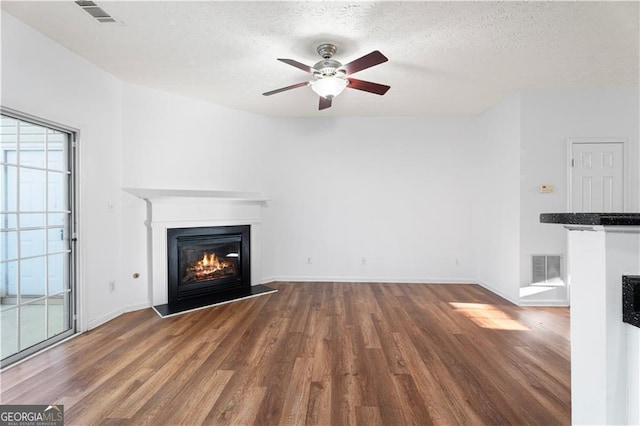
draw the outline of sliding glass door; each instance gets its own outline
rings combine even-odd
[[[73,158],[72,145],[73,133],[38,122],[7,114],[3,111],[0,124],[0,156],[2,171],[0,191],[0,308],[2,366],[7,365],[42,348],[74,333],[73,249]]]

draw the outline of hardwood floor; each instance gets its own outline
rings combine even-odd
[[[280,292],[162,320],[150,309],[129,313],[1,373],[2,404],[64,404],[66,424],[88,425],[99,424],[240,424],[395,425],[570,424],[570,369],[568,308],[518,308],[476,285],[448,285],[315,283],[271,283]]]

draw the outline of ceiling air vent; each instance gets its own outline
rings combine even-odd
[[[106,12],[100,7],[92,1],[76,1],[75,3],[99,22],[102,23],[119,23],[119,21],[114,18]]]

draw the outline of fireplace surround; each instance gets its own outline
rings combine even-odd
[[[163,319],[187,311],[276,292],[276,290],[262,285],[262,236],[261,215],[262,209],[267,207],[268,199],[264,194],[231,191],[137,188],[124,188],[125,192],[145,201],[146,209],[146,216],[148,267],[148,288],[150,305]],[[225,291],[212,292],[209,297],[188,299],[182,302],[178,308],[169,309],[168,260],[168,233],[169,229],[187,228],[230,227],[249,226],[249,236],[250,260],[242,265],[250,268],[249,280],[243,284],[250,286],[248,290],[235,292]]]

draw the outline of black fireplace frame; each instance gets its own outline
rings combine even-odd
[[[168,303],[169,307],[181,304],[201,298],[205,299],[227,292],[247,291],[251,288],[250,234],[250,225],[196,227],[184,228],[167,228],[167,237],[168,281]],[[196,242],[210,240],[222,243],[240,238],[240,255],[238,261],[238,275],[231,277],[179,286],[179,279],[178,248],[180,243]]]

